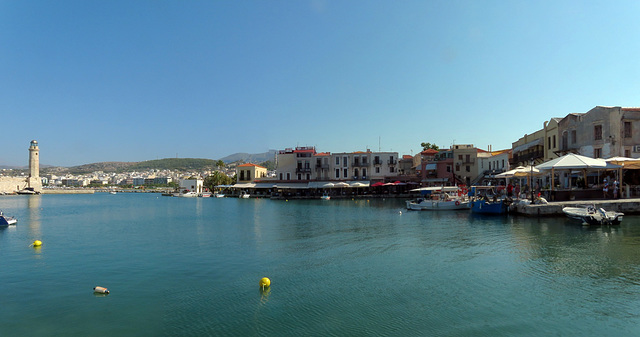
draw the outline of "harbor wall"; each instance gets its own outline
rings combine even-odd
[[[561,208],[568,207],[578,207],[584,205],[593,205],[597,208],[602,208],[608,211],[615,211],[625,213],[626,215],[633,214],[640,214],[640,199],[637,198],[633,199],[590,200],[574,201],[548,202],[548,204],[516,205],[516,213],[532,216],[555,216],[564,215]]]
[[[18,190],[23,189],[28,186],[27,181],[28,177],[0,177],[0,193],[5,194],[16,193]]]

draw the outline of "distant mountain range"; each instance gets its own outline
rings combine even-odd
[[[153,169],[188,170],[212,169],[216,167],[216,161],[221,160],[226,164],[237,162],[252,163],[262,163],[275,160],[276,150],[269,150],[268,152],[255,154],[243,153],[236,153],[216,160],[208,159],[186,158],[170,158],[138,162],[102,162],[70,167],[56,167],[48,165],[41,165],[41,173],[51,172],[79,174],[88,173],[96,171],[113,172],[139,171]],[[0,166],[0,169],[9,169],[28,170],[27,166],[18,167],[16,166]]]

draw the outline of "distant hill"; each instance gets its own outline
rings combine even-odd
[[[248,163],[260,163],[268,161],[274,161],[276,150],[269,150],[268,152],[255,154],[243,153],[236,153],[225,157],[220,159],[227,164],[239,161],[242,161]]]
[[[140,171],[152,169],[164,169],[185,171],[190,170],[198,170],[215,169],[217,160],[192,158],[167,158],[165,159],[153,160],[138,162],[100,162],[71,167],[63,167],[41,166],[41,174],[52,173],[61,174],[67,172],[73,174],[85,174],[97,171],[110,172],[121,172]],[[254,163],[260,164],[269,161],[274,161],[276,150],[271,150],[267,152],[255,154],[241,153],[233,154],[220,159],[226,164],[237,162]]]

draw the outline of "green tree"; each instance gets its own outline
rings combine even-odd
[[[420,144],[423,148],[423,151],[428,149],[439,150],[439,148],[436,144],[432,144],[428,142],[424,142]]]
[[[217,160],[215,164],[218,169],[219,169],[223,167],[225,167],[225,165],[224,161],[221,160]]]
[[[219,171],[215,171],[210,175],[205,178],[203,184],[205,187],[211,191],[213,191],[215,186],[220,185],[228,185],[232,183],[232,179],[225,174]]]

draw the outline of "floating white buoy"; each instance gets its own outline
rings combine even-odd
[[[399,215],[402,215],[402,211],[399,211]]]
[[[98,286],[93,288],[94,292],[94,293],[105,294],[109,294],[109,290],[108,289],[103,287]]]

